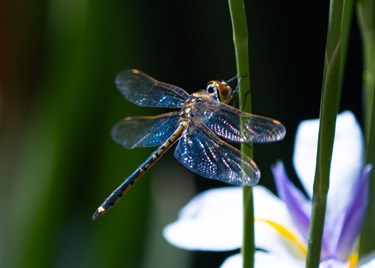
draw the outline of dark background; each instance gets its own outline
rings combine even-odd
[[[47,1],[3,0],[0,4],[0,76],[0,121],[1,155],[0,222],[1,226],[0,267],[218,267],[227,256],[236,252],[223,253],[189,252],[174,248],[165,241],[161,234],[163,226],[176,219],[178,211],[196,192],[225,185],[211,180],[199,178],[182,167],[169,151],[131,190],[116,207],[95,222],[91,220],[91,215],[109,193],[147,157],[151,149],[126,150],[111,140],[109,133],[111,126],[125,115],[155,115],[166,111],[138,107],[125,101],[114,85],[114,77],[124,68],[137,68],[162,81],[177,85],[191,93],[204,87],[210,79],[230,79],[236,72],[231,25],[227,1],[139,1],[101,0],[87,1],[51,0]],[[249,31],[250,71],[253,112],[278,119],[288,128],[284,142],[254,146],[254,157],[263,172],[260,184],[275,189],[269,167],[279,159],[283,160],[292,179],[296,179],[292,164],[293,142],[296,129],[301,119],[318,118],[329,1],[245,1]],[[350,108],[361,121],[361,49],[355,14],[354,14],[340,111]]]

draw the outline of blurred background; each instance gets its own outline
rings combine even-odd
[[[125,101],[114,85],[114,78],[119,71],[128,68],[137,68],[158,79],[182,87],[190,93],[203,88],[210,79],[229,79],[236,74],[231,24],[227,1],[206,1],[34,0],[1,0],[0,5],[0,148],[1,152],[0,219],[0,267],[25,267],[218,267],[226,257],[235,253],[189,252],[170,246],[162,237],[162,227],[176,219],[180,208],[197,193],[210,188],[226,186],[222,183],[200,178],[185,169],[174,159],[172,149],[131,189],[113,209],[95,221],[91,221],[91,215],[106,197],[151,153],[152,149],[137,149],[129,151],[112,141],[109,134],[112,126],[123,117],[131,115],[156,115],[167,110],[141,108]],[[292,164],[293,140],[298,123],[305,119],[318,117],[329,4],[327,1],[257,1],[245,2],[249,28],[250,73],[253,112],[280,120],[287,128],[287,135],[283,143],[254,145],[254,157],[262,171],[261,184],[275,190],[269,167],[279,159],[283,160],[291,178],[296,179]],[[354,13],[347,63],[346,75],[340,110],[351,109],[361,123],[361,47]]]

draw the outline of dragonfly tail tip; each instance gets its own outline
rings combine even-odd
[[[106,212],[106,211],[101,205],[95,212],[92,217],[93,220],[95,220],[100,216]]]

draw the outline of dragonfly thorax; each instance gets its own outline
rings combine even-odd
[[[203,106],[207,105],[210,106],[214,105],[214,103],[219,103],[219,101],[205,91],[204,90],[199,92],[193,93],[190,97],[181,108],[180,115],[181,117],[189,119],[193,117],[198,113],[199,113],[200,118],[206,114],[198,111],[199,109],[201,112]]]
[[[194,113],[194,107],[196,104],[197,103],[201,102],[202,100],[201,96],[196,93],[193,93],[190,97],[181,108],[180,115],[180,116],[184,118],[188,118],[188,119],[192,117]]]

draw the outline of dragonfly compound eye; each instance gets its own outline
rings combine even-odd
[[[218,91],[219,97],[221,102],[225,102],[225,103],[229,102],[232,97],[232,89],[226,82],[222,81],[218,81],[217,84]]]
[[[207,93],[215,99],[215,100],[220,101],[219,96],[219,86],[218,81],[211,81],[207,84],[206,91]]]

